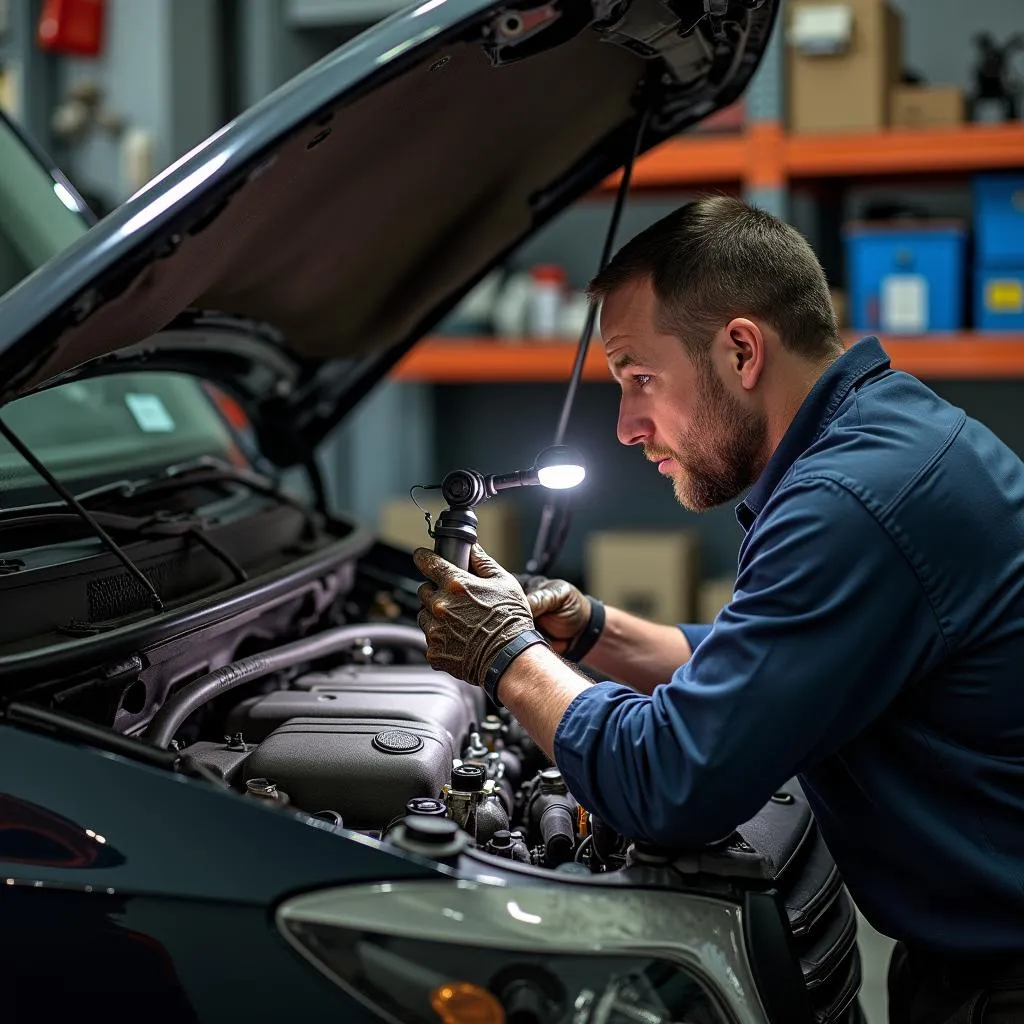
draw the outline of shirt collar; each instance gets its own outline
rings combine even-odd
[[[824,372],[809,392],[761,475],[740,504],[736,506],[736,516],[744,532],[748,531],[782,478],[794,463],[817,439],[851,390],[877,371],[890,368],[890,360],[877,337],[869,336],[854,344]]]

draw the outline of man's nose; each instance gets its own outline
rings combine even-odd
[[[620,400],[619,414],[617,425],[617,438],[624,445],[633,445],[642,443],[652,436],[653,430],[649,419],[638,412],[625,395]]]

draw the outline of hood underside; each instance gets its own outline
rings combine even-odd
[[[772,30],[776,0],[634,0],[565,0],[535,7],[471,0],[431,0],[383,23],[298,77],[189,154],[12,292],[0,306],[0,402],[83,373],[108,372],[128,361],[180,368],[215,379],[249,403],[257,418],[288,416],[295,435],[314,445],[358,396],[444,315],[486,271],[551,217],[627,161],[644,111],[648,118],[641,151],[737,98],[750,78]],[[216,310],[219,320],[191,315],[194,310]],[[238,330],[238,320],[260,323],[259,330]],[[706,8],[724,8],[724,17],[708,18]]]

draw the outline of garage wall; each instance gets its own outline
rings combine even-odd
[[[127,174],[123,149],[129,132],[143,132],[150,142],[152,174],[158,173],[220,127],[227,116],[224,100],[222,19],[226,6],[223,0],[108,0],[105,45],[98,58],[62,57],[55,62],[54,96],[58,104],[66,100],[76,85],[93,81],[103,90],[104,105],[124,123],[125,133],[117,136],[94,130],[83,139],[68,143],[51,133],[45,143],[78,186],[104,208],[124,200],[138,186]]]

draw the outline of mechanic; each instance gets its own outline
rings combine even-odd
[[[621,387],[618,439],[641,450],[673,484],[679,503],[696,512],[734,500],[743,532],[734,597],[711,625],[660,626],[603,605],[564,581],[538,581],[527,597],[515,577],[476,547],[468,574],[421,548],[414,560],[427,579],[420,592],[429,663],[489,690],[554,759],[578,801],[625,835],[668,847],[692,847],[720,838],[756,813],[785,780],[798,775],[827,843],[859,907],[877,929],[899,940],[889,973],[891,1022],[1024,1021],[1024,466],[989,430],[906,374],[894,371],[878,339],[868,337],[844,351],[823,272],[807,242],[782,220],[720,195],[683,206],[626,244],[591,285],[611,372]],[[585,655],[587,665],[615,681],[593,683],[570,664]]]

